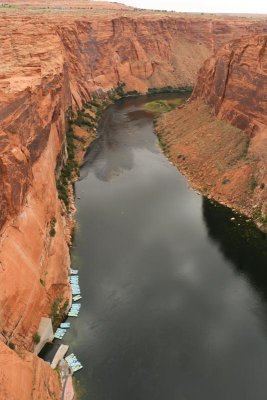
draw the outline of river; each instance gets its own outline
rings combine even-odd
[[[72,264],[79,269],[82,297],[80,317],[71,319],[72,327],[64,339],[85,367],[76,374],[81,400],[267,400],[267,292],[266,237],[250,224],[227,209],[208,201],[188,187],[187,181],[160,151],[157,138],[153,132],[153,114],[142,109],[146,97],[122,101],[108,108],[105,112],[99,127],[99,138],[88,152],[80,179],[76,184],[77,226],[72,253]]]

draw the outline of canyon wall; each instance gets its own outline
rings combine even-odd
[[[102,17],[103,18],[93,17],[89,20],[69,20],[68,24],[58,23],[57,31],[63,43],[68,64],[72,88],[72,93],[78,105],[81,92],[86,97],[93,91],[100,89],[106,90],[112,88],[117,81],[125,82],[127,90],[137,90],[143,93],[150,87],[177,86],[194,86],[198,70],[204,61],[218,48],[224,43],[233,38],[253,32],[262,32],[267,31],[267,22],[259,21],[236,19],[205,18],[180,16],[175,14],[168,15],[153,13],[148,14],[124,12],[124,16]]]
[[[67,219],[64,215],[64,207],[59,200],[56,187],[55,172],[58,154],[65,154],[66,111],[71,106],[71,96],[67,71],[59,38],[40,24],[36,33],[36,26],[32,26],[29,20],[21,20],[17,25],[9,26],[11,20],[2,20],[1,43],[0,100],[1,106],[0,145],[1,149],[0,160],[1,235],[0,240],[0,339],[14,350],[0,343],[0,399],[59,399],[61,390],[58,377],[47,364],[25,350],[33,350],[33,335],[37,331],[42,316],[50,315],[54,302],[62,298],[62,302],[70,297],[68,279],[70,230]],[[55,221],[55,235],[51,235],[51,221]]]
[[[226,120],[235,126],[247,132],[249,136],[255,136],[260,127],[264,128],[267,124],[267,106],[266,102],[267,90],[266,86],[267,80],[267,47],[266,49],[267,36],[263,35],[254,35],[252,36],[247,36],[231,42],[225,46],[212,57],[207,60],[199,71],[198,79],[192,99],[199,98],[203,98],[209,104],[216,115],[220,118]]]
[[[81,12],[75,12],[63,2],[65,12],[59,12],[50,4],[50,9],[45,11],[33,8],[29,14],[24,4],[12,6],[10,10],[3,5],[0,16],[1,61],[0,70],[0,208],[0,339],[19,353],[33,348],[33,335],[37,330],[41,317],[49,315],[55,301],[69,298],[70,294],[68,283],[70,228],[70,218],[63,203],[59,200],[56,188],[56,175],[59,171],[60,162],[67,157],[65,140],[66,114],[70,107],[74,109],[89,101],[93,91],[106,91],[117,86],[117,82],[125,82],[127,90],[137,90],[144,93],[150,87],[194,85],[199,67],[216,48],[229,39],[252,31],[261,32],[267,28],[265,22],[249,20],[182,16],[172,13],[134,11],[120,6],[112,6],[108,12],[89,7]],[[30,363],[38,363],[38,369],[46,371],[36,378],[41,391],[38,398],[54,398],[44,390],[43,380],[48,378],[49,372],[42,362],[29,355],[17,359],[14,351],[1,344],[0,353],[15,375],[19,373],[13,365],[28,366],[26,381],[34,371],[27,360],[31,357]],[[0,385],[0,398],[22,398],[12,393],[7,394],[5,385]],[[0,368],[0,379],[9,381],[8,372]],[[51,233],[51,221],[55,221],[55,235]]]
[[[267,176],[266,172],[267,158],[267,106],[266,100],[267,92],[266,88],[267,78],[267,35],[253,35],[237,39],[224,46],[212,57],[208,59],[200,70],[197,83],[190,101],[186,106],[166,116],[159,124],[158,128],[169,148],[170,156],[174,163],[178,164],[185,174],[190,177],[192,184],[213,198],[234,208],[255,220],[262,229],[266,231],[267,219]],[[190,118],[185,117],[190,114]]]
[[[1,365],[0,372],[0,400],[61,400],[61,387],[59,377],[56,371],[52,370],[48,364],[39,358],[26,351],[22,351],[18,354],[7,347],[0,342],[0,361]]]

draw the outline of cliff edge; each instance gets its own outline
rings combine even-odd
[[[267,202],[267,177],[266,173],[267,157],[267,120],[266,116],[267,50],[267,35],[253,35],[234,40],[220,49],[216,54],[205,62],[199,73],[197,83],[189,103],[167,115],[163,116],[157,128],[165,141],[172,161],[179,166],[195,187],[199,189],[205,194],[252,218],[264,231],[266,228]]]

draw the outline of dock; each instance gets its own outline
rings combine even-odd
[[[65,360],[68,364],[72,372],[73,373],[78,371],[83,368],[82,364],[81,364],[73,353],[72,353],[66,357],[65,356]]]
[[[69,347],[68,345],[63,345],[62,343],[58,349],[55,355],[51,364],[51,368],[54,369],[55,369],[60,361],[61,360],[62,360],[68,351]]]

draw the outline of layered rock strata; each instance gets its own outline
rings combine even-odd
[[[166,142],[171,160],[181,168],[186,175],[190,177],[192,184],[206,194],[254,219],[262,229],[266,231],[267,199],[267,120],[266,116],[267,108],[266,102],[267,64],[267,37],[263,34],[244,37],[231,42],[222,48],[212,57],[205,62],[199,73],[198,80],[189,104],[163,117],[158,126],[158,130]]]

